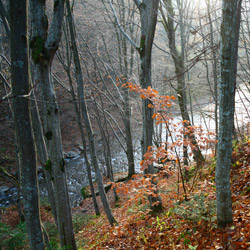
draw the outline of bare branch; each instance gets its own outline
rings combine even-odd
[[[128,40],[131,44],[136,50],[139,50],[139,46],[136,45],[136,44],[124,30],[120,24],[116,13],[110,0],[109,1],[109,3],[115,18],[117,24],[119,28],[123,34]],[[138,0],[137,2],[139,2]]]
[[[0,16],[2,20],[6,33],[8,37],[9,39],[10,37],[10,32],[9,21],[9,17],[1,0],[0,1]]]

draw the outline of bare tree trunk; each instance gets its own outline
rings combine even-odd
[[[46,163],[46,168],[52,172],[54,187],[57,218],[61,246],[69,249],[76,250],[76,245],[74,235],[72,220],[71,209],[68,193],[68,189],[66,179],[65,163],[63,153],[60,128],[59,111],[51,74],[51,66],[55,52],[57,51],[61,37],[61,28],[64,12],[64,0],[55,0],[53,18],[48,32],[48,21],[45,12],[45,1],[35,0],[30,0],[31,11],[32,33],[32,39],[30,43],[32,50],[32,57],[34,64],[34,75],[36,83],[40,83],[42,91],[44,127],[45,135],[49,158]]]
[[[213,71],[214,89],[214,94],[215,108],[214,112],[215,120],[215,124],[216,140],[218,140],[218,131],[219,133],[218,126],[218,71],[217,69],[218,59],[216,55],[216,51],[214,48],[214,33],[212,20],[211,15],[211,5],[210,0],[207,1],[208,16],[209,20],[210,36],[210,45],[212,49],[212,54],[213,62],[212,60]]]
[[[129,91],[126,87],[126,89],[124,89],[124,106],[125,114],[123,118],[124,128],[125,126],[126,142],[126,151],[128,162],[128,177],[131,178],[135,173],[134,155],[133,148],[133,144],[131,126],[131,115],[129,97]]]
[[[31,112],[32,124],[34,135],[36,147],[38,154],[38,161],[42,166],[42,170],[44,174],[48,193],[48,197],[49,201],[56,224],[58,223],[57,218],[56,207],[54,191],[54,186],[52,180],[52,173],[47,167],[46,165],[48,158],[49,160],[48,156],[46,144],[44,139],[43,130],[41,122],[37,105],[36,101],[36,97],[35,94],[32,94],[31,108]]]
[[[69,23],[71,39],[71,44],[72,42],[74,61],[75,65],[76,79],[78,86],[78,95],[80,102],[80,106],[83,117],[87,132],[89,143],[91,158],[92,163],[95,169],[96,177],[98,185],[100,195],[104,208],[104,210],[106,214],[110,224],[112,225],[117,223],[114,217],[110,208],[104,188],[103,183],[103,181],[100,169],[98,165],[98,163],[95,150],[95,143],[92,128],[88,114],[88,112],[85,100],[84,85],[82,73],[79,56],[77,47],[76,42],[75,33],[74,29],[72,16],[71,13],[70,4],[68,0],[66,0],[66,4]]]
[[[184,63],[183,52],[184,48],[182,48],[182,54],[179,53],[176,46],[175,37],[174,16],[174,12],[172,4],[172,0],[164,0],[164,4],[168,14],[166,19],[162,6],[160,8],[163,20],[163,24],[168,36],[169,46],[174,63],[175,67],[175,71],[177,79],[177,87],[176,92],[177,90],[178,101],[181,113],[182,120],[188,122],[184,122],[184,127],[187,128],[191,124],[189,115],[187,107],[187,96],[186,92],[185,73],[185,68]],[[199,164],[204,162],[204,158],[200,150],[196,140],[195,136],[191,131],[185,136],[188,137],[195,148],[192,150],[194,157],[195,161]]]
[[[81,136],[81,138],[83,146],[83,153],[85,161],[87,167],[87,171],[90,188],[93,202],[96,215],[99,216],[100,214],[100,212],[96,197],[93,183],[92,178],[91,170],[91,166],[87,152],[87,145],[83,128],[83,125],[81,119],[81,114],[79,108],[77,104],[77,100],[74,91],[71,76],[70,68],[68,68],[67,72],[71,89],[71,93],[74,104],[75,114],[76,112],[77,121]]]
[[[220,77],[219,108],[220,106],[219,115],[219,136],[216,169],[216,187],[217,209],[217,223],[219,227],[224,227],[233,222],[232,213],[232,203],[230,185],[230,172],[232,148],[232,141],[234,122],[234,107],[237,66],[237,60],[238,46],[239,32],[241,13],[241,5],[242,1],[228,0],[224,0],[222,8],[221,42],[220,51],[221,58],[220,73]]]
[[[28,15],[27,0],[18,0],[20,1],[10,0],[10,15],[11,37],[11,63],[12,85],[13,102],[14,120],[14,125],[19,152],[21,181],[24,209],[25,220],[28,233],[30,249],[35,250],[45,249],[41,227],[39,207],[39,202],[37,176],[36,158],[35,147],[32,132],[31,120],[29,107],[30,103],[28,98],[30,89],[29,67],[28,52],[28,36],[27,17]]]
[[[149,0],[145,0],[143,1],[136,1],[140,12],[141,22],[141,31],[140,46],[139,50],[141,65],[140,80],[140,84],[142,88],[147,89],[148,87],[152,87],[151,76],[151,58],[152,48],[155,31],[157,20],[159,1],[157,0],[153,1]],[[149,99],[144,99],[142,102],[143,129],[141,145],[142,151],[142,157],[146,153],[149,146],[152,146],[153,142],[153,120],[152,118],[154,110],[148,107],[150,103]],[[148,173],[153,173],[153,166],[149,166]]]

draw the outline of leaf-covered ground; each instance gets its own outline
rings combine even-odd
[[[234,220],[233,224],[224,229],[218,229],[216,225],[216,202],[214,176],[215,163],[212,159],[199,171],[193,171],[193,176],[186,186],[188,194],[188,201],[184,200],[181,183],[179,186],[179,193],[178,195],[177,171],[168,179],[165,177],[160,180],[160,190],[164,206],[164,210],[157,214],[152,215],[147,204],[147,199],[138,198],[138,193],[141,190],[138,185],[126,184],[120,194],[120,201],[116,203],[113,209],[114,214],[119,224],[111,229],[105,217],[96,218],[82,228],[77,234],[78,244],[82,249],[224,249],[250,249],[250,142],[247,142],[234,148],[231,176],[233,204]]]
[[[226,249],[230,250],[237,249],[250,249],[250,140],[236,146],[233,152],[231,177],[234,218],[234,223],[223,230],[216,227],[216,203],[214,178],[215,160],[210,159],[203,168],[196,171],[194,167],[189,170],[192,177],[185,185],[187,192],[187,201],[185,201],[183,191],[182,184],[178,182],[178,172],[176,169],[169,178],[165,177],[160,178],[158,183],[162,200],[164,206],[163,211],[156,214],[152,214],[148,204],[147,198],[145,198],[147,184],[147,179],[143,179],[141,175],[133,181],[128,182],[117,189],[119,193],[120,200],[115,203],[112,189],[108,193],[108,198],[111,204],[114,215],[119,224],[114,227],[110,227],[104,213],[99,217],[93,217],[94,209],[90,198],[84,200],[81,207],[73,209],[73,216],[78,248],[86,250],[95,249],[172,249]],[[55,228],[49,205],[42,203],[41,213],[44,224],[47,229],[50,236],[56,237]],[[18,222],[18,214],[15,207],[2,211],[1,221],[14,227]],[[101,204],[99,196],[98,203]]]

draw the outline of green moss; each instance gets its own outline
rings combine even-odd
[[[46,171],[48,171],[50,174],[52,171],[52,164],[49,158],[46,162],[44,167]]]
[[[39,63],[40,61],[44,61],[49,59],[49,55],[47,49],[45,47],[45,40],[40,36],[35,36],[30,42],[30,47],[32,51],[31,56],[32,54],[32,58],[35,63]],[[46,24],[47,23],[43,24],[46,25]]]
[[[37,36],[33,38],[30,42],[30,47],[32,50],[32,58],[35,63],[38,63],[40,61],[40,57],[44,54],[45,49],[44,46],[45,42],[43,38],[41,36]]]
[[[47,140],[52,140],[52,137],[53,135],[51,131],[49,131],[45,133],[45,136]]]
[[[82,187],[80,191],[80,192],[84,199],[88,197],[90,194],[89,189],[88,191],[87,187]]]

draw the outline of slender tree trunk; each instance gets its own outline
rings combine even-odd
[[[90,164],[88,155],[87,150],[87,142],[86,142],[84,130],[81,118],[81,114],[80,112],[78,103],[74,89],[73,83],[71,75],[71,64],[72,62],[70,44],[70,37],[68,37],[68,29],[65,29],[66,51],[67,64],[65,64],[63,60],[60,56],[59,59],[66,72],[67,73],[70,87],[70,91],[72,98],[77,121],[81,137],[83,149],[83,154],[85,161],[87,169],[87,173],[91,192],[91,194],[93,202],[96,215],[96,216],[100,216],[100,212],[96,197],[93,183],[92,179],[91,168],[91,164]]]
[[[140,47],[139,51],[140,55],[141,66],[140,79],[140,84],[142,88],[147,89],[148,87],[152,87],[151,74],[151,63],[152,59],[151,55],[153,42],[157,20],[159,1],[157,0],[153,1],[149,0],[144,0],[139,9],[141,18],[141,30]],[[152,118],[154,110],[148,107],[150,103],[149,99],[144,99],[142,102],[143,129],[142,140],[142,157],[147,151],[148,147],[153,145],[153,120]],[[153,174],[153,166],[149,166],[148,172]]]
[[[235,91],[237,67],[237,61],[238,45],[241,10],[241,1],[229,0],[224,0],[222,7],[221,43],[220,50],[221,63],[220,64],[220,78],[219,101],[219,138],[217,152],[216,175],[216,187],[217,209],[217,223],[219,227],[224,227],[233,222],[232,213],[232,204],[230,186],[230,173],[232,149],[232,142],[234,122]]]
[[[126,151],[128,162],[128,177],[131,178],[135,173],[134,155],[133,148],[133,144],[131,126],[131,115],[129,97],[129,92],[127,88],[125,89],[124,90],[124,99],[125,97],[124,104],[124,108],[125,114],[123,118],[124,128],[125,126],[126,142]]]
[[[46,165],[47,159],[48,161],[48,156],[46,144],[44,139],[43,130],[36,101],[36,97],[34,93],[32,96],[31,107],[31,112],[32,124],[34,135],[36,147],[38,154],[38,161],[42,166],[42,170],[44,174],[45,178],[46,185],[48,193],[48,197],[49,201],[56,224],[57,224],[57,217],[55,200],[54,191],[54,186],[52,180],[52,172],[47,169]]]
[[[39,202],[37,176],[36,160],[35,147],[32,132],[31,120],[29,107],[30,103],[28,98],[30,89],[29,65],[28,54],[28,30],[27,23],[28,9],[26,0],[18,0],[20,1],[10,0],[10,15],[11,37],[11,63],[12,85],[13,102],[14,120],[14,125],[19,152],[21,181],[25,220],[28,233],[30,249],[35,250],[45,249],[41,227],[39,207]]]
[[[187,128],[191,123],[187,107],[187,96],[186,92],[185,73],[185,68],[184,63],[183,52],[184,48],[182,48],[182,54],[179,53],[176,47],[175,37],[174,18],[174,10],[172,4],[172,0],[164,0],[165,8],[167,9],[168,15],[166,19],[165,15],[161,5],[160,10],[163,18],[162,22],[167,33],[169,42],[169,46],[174,63],[175,67],[175,71],[177,79],[177,91],[178,101],[181,113],[182,120],[188,122],[184,122],[184,127]],[[200,150],[198,145],[194,134],[191,132],[184,137],[188,137],[194,147],[192,150],[194,156],[194,160],[200,165],[205,160]]]
[[[211,5],[210,0],[208,0],[207,3],[208,17],[209,21],[210,37],[210,45],[212,49],[212,55],[213,61],[212,61],[214,86],[214,94],[215,108],[214,112],[215,120],[215,124],[216,140],[218,140],[218,130],[219,132],[218,123],[218,72],[217,68],[218,63],[218,59],[216,55],[216,51],[214,48],[214,32],[212,20],[211,15]],[[217,149],[217,146],[216,147]]]
[[[156,26],[158,13],[159,0],[153,0],[155,1],[147,0],[141,1],[135,1],[135,3],[139,9],[140,13],[141,23],[141,34],[139,51],[140,57],[140,79],[139,77],[141,87],[145,89],[152,86],[151,71],[152,53],[152,49]],[[154,129],[152,115],[153,117],[154,110],[153,108],[149,108],[149,104],[151,104],[151,101],[147,99],[142,99],[142,107],[143,127],[141,144],[142,158],[143,158],[149,147],[153,145],[153,137]],[[160,196],[155,197],[150,195],[149,198],[150,206],[153,212],[159,212],[162,208],[162,204]],[[145,169],[145,174],[154,174],[154,166],[150,164],[146,170]],[[156,188],[156,183],[152,176],[152,183]],[[151,205],[158,201],[158,206]],[[155,193],[158,193],[158,190],[156,189]]]
[[[100,212],[96,197],[93,183],[92,178],[91,170],[91,166],[87,152],[87,145],[83,128],[83,125],[81,120],[81,116],[79,108],[77,104],[77,100],[74,91],[71,76],[70,70],[69,68],[67,74],[68,72],[69,81],[71,88],[71,93],[74,104],[75,114],[76,112],[77,121],[81,136],[81,138],[83,146],[83,153],[85,161],[87,167],[87,171],[90,188],[93,202],[96,215],[99,216],[100,214]]]
[[[82,73],[79,56],[77,47],[76,42],[75,34],[72,15],[71,13],[70,4],[68,0],[66,0],[66,4],[69,23],[71,39],[71,41],[73,49],[73,53],[74,61],[75,65],[76,79],[78,86],[78,95],[80,102],[80,106],[83,117],[87,132],[89,143],[91,158],[92,163],[95,169],[96,177],[98,185],[100,195],[104,208],[104,210],[106,214],[110,224],[112,225],[117,223],[114,217],[110,208],[104,188],[103,181],[100,169],[98,165],[98,163],[95,150],[95,144],[93,132],[90,120],[88,114],[88,112],[85,100],[84,85]]]

